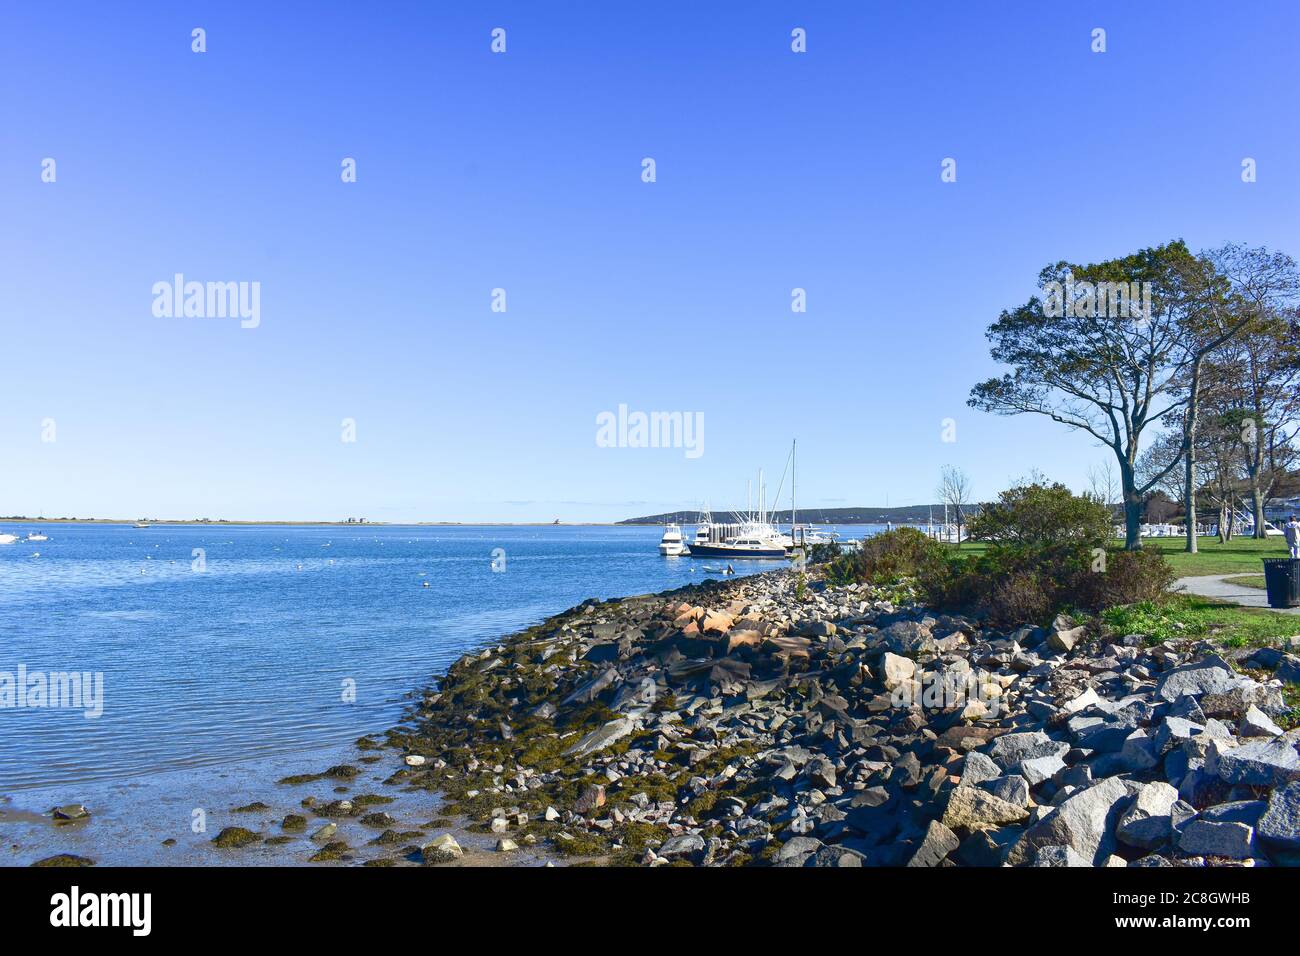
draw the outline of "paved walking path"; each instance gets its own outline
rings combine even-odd
[[[1230,577],[1238,577],[1251,572],[1239,572],[1232,574],[1183,577],[1174,582],[1173,590],[1229,602],[1244,606],[1268,609],[1280,613],[1300,615],[1300,607],[1284,609],[1276,609],[1268,608],[1265,590],[1227,582],[1223,579]]]

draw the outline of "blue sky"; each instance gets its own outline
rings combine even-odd
[[[1077,488],[1106,452],[1049,421],[992,417],[965,407],[970,385],[994,372],[982,332],[1001,310],[1024,301],[1041,266],[1061,258],[1091,261],[1182,236],[1196,249],[1235,239],[1300,254],[1300,134],[1295,123],[1300,6],[1293,3],[849,3],[591,4],[81,4],[6,3],[0,20],[0,514],[391,520],[606,520],[681,507],[743,503],[746,481],[764,465],[774,486],[792,437],[798,437],[801,504],[903,504],[931,500],[942,464],[964,467],[983,498],[1036,468]],[[179,272],[191,280],[260,282],[261,322],[154,316],[152,286]],[[596,446],[596,415],[618,408],[703,413],[705,452]],[[806,28],[808,53],[790,52],[792,28]],[[807,313],[790,312],[792,288],[807,289]],[[342,158],[356,158],[358,182],[340,182]],[[958,160],[957,183],[939,181],[944,157]],[[1258,182],[1241,183],[1242,158],[1257,160]],[[1089,51],[1093,27],[1107,30],[1107,52]],[[207,30],[207,53],[191,52],[192,28]],[[489,51],[494,27],[506,29],[507,53]],[[506,289],[507,312],[490,311],[492,289]],[[642,158],[655,158],[657,182],[641,182]],[[356,442],[340,441],[342,419],[356,420]],[[942,419],[956,419],[956,442],[941,441]],[[40,180],[45,157],[56,159],[57,182]]]

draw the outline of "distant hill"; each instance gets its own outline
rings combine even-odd
[[[799,508],[797,514],[799,522],[826,525],[853,524],[922,523],[928,520],[932,510],[935,521],[942,521],[944,510],[942,504],[923,505],[896,507]],[[692,510],[675,512],[625,519],[617,524],[636,525],[661,525],[671,522],[679,524],[697,524],[701,519],[701,512]],[[790,522],[790,510],[771,512],[771,520],[778,524]],[[724,522],[735,520],[731,512],[714,511],[714,520]]]

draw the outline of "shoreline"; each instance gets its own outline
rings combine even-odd
[[[1300,647],[1227,649],[1192,643],[1150,645],[1139,635],[1105,634],[1059,617],[1053,626],[994,631],[973,618],[906,604],[907,592],[861,586],[804,588],[794,571],[781,571],[577,606],[461,659],[430,689],[408,723],[384,735],[408,760],[395,780],[441,794],[448,810],[511,846],[542,844],[564,857],[616,865],[943,866],[1300,865],[1300,727],[1285,732],[1273,722],[1290,714],[1281,689]]]
[[[396,725],[342,747],[342,763],[247,786],[251,802],[200,838],[199,863],[239,864],[242,854],[278,854],[280,864],[509,866],[566,863],[618,866],[1061,866],[1300,865],[1300,726],[1284,732],[1283,680],[1300,681],[1300,637],[1271,648],[1225,648],[1189,642],[1159,644],[1060,618],[1051,626],[993,630],[977,619],[916,606],[907,587],[827,586],[787,568],[735,579],[709,580],[655,593],[586,601],[467,653],[418,689]]]

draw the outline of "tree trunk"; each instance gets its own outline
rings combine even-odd
[[[1266,535],[1266,524],[1264,516],[1264,497],[1259,485],[1258,472],[1251,474],[1252,509],[1254,521],[1254,532],[1253,537],[1257,539],[1264,539]]]
[[[1185,552],[1190,553],[1198,553],[1196,527],[1196,483],[1197,479],[1196,458],[1196,433],[1199,408],[1199,393],[1201,360],[1199,355],[1193,365],[1189,394],[1188,408],[1185,418],[1184,452],[1185,462],[1185,480],[1184,503],[1186,530]]]
[[[1230,530],[1228,523],[1228,513],[1225,504],[1221,501],[1219,506],[1218,525],[1217,530],[1220,543],[1227,543]]]
[[[1125,518],[1125,550],[1137,550],[1141,548],[1141,536],[1140,527],[1142,519],[1142,500],[1137,490],[1133,463],[1117,452],[1120,468],[1121,492]]]

